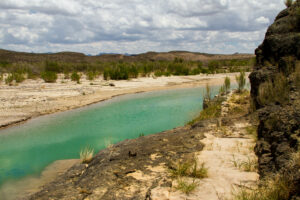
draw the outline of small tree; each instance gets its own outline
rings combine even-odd
[[[244,89],[246,81],[245,76],[245,72],[240,72],[240,75],[238,76],[236,76],[236,80],[238,84],[238,92],[240,92]]]
[[[224,82],[225,89],[224,87],[225,91],[226,95],[229,91],[231,86],[230,78],[226,76]]]

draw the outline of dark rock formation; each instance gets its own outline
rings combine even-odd
[[[300,97],[299,93],[300,47],[300,0],[297,0],[292,6],[279,13],[274,22],[268,29],[264,41],[256,50],[257,62],[254,71],[250,74],[251,90],[251,96],[253,101],[253,105],[259,112],[258,140],[255,150],[259,160],[259,172],[262,177],[266,176],[272,173],[278,173],[285,174],[291,182],[297,189],[292,192],[290,199],[300,195],[300,180],[299,163],[291,162],[292,155],[299,151],[300,125]],[[279,74],[287,80],[288,84],[284,89],[288,95],[287,101],[278,101],[276,100],[285,94],[277,94],[275,89],[281,87],[276,78]],[[276,97],[273,102],[264,103],[260,100],[262,97],[262,90],[269,91],[262,85],[267,82],[271,83],[273,90],[273,94],[269,94]]]

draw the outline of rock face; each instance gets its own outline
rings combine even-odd
[[[298,190],[295,190],[291,196],[299,196],[300,181],[299,164],[291,162],[293,154],[299,154],[300,122],[300,97],[299,93],[300,89],[299,85],[300,67],[300,0],[297,0],[292,6],[279,13],[274,22],[268,29],[264,41],[255,51],[257,57],[255,69],[250,75],[251,87],[251,94],[253,107],[259,111],[258,141],[255,150],[259,158],[259,172],[262,177],[274,172],[285,173],[290,177]],[[290,173],[294,173],[293,176],[289,176]]]

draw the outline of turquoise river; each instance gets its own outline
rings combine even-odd
[[[198,88],[169,90],[126,95],[85,107],[73,110],[40,117],[31,120],[23,124],[0,130],[0,185],[10,180],[15,180],[34,175],[38,176],[46,166],[57,160],[79,158],[80,149],[89,146],[93,147],[96,152],[110,144],[118,142],[127,139],[135,138],[142,134],[146,135],[155,133],[185,125],[189,121],[193,119],[201,111],[204,88]],[[215,95],[220,88],[216,86],[212,88],[212,95]]]

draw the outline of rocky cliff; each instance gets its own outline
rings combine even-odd
[[[254,110],[258,110],[259,115],[258,138],[257,144],[255,150],[259,160],[259,172],[262,178],[271,174],[278,173],[283,174],[296,189],[291,192],[290,199],[300,196],[299,148],[300,128],[300,97],[299,93],[300,89],[300,30],[300,0],[297,0],[292,6],[279,13],[274,22],[268,29],[263,42],[255,51],[256,57],[256,65],[254,71],[250,74],[252,105]]]

